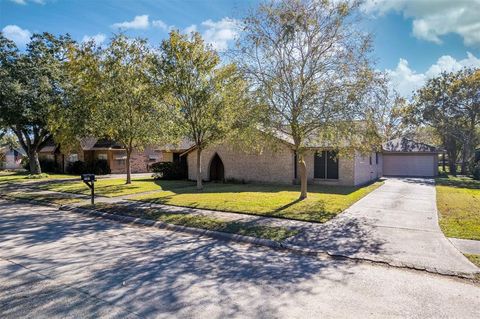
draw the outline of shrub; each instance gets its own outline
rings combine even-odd
[[[101,159],[97,159],[93,164],[91,168],[91,172],[96,175],[104,175],[112,173],[110,168],[107,160]]]
[[[476,162],[473,161],[470,166],[470,171],[472,175],[473,179],[478,180],[480,180],[480,161],[476,161]]]
[[[154,179],[159,179],[178,180],[186,178],[185,170],[178,163],[172,162],[158,162],[151,165],[150,167],[154,175],[153,174]]]
[[[39,162],[40,162],[40,166],[43,172],[53,173],[58,172],[60,171],[60,167],[58,165],[54,160],[48,159],[40,159]]]
[[[82,174],[87,173],[87,165],[82,161],[74,161],[76,162],[72,162],[68,163],[67,168],[67,173],[71,174],[78,175]]]

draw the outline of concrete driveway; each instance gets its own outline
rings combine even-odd
[[[438,224],[438,218],[436,206],[436,194],[434,180],[417,178],[388,178],[383,185],[353,205],[346,211],[334,219],[290,240],[291,243],[301,246],[308,246],[335,254],[387,262],[391,264],[431,270],[443,273],[464,273],[471,274],[480,270],[460,253],[443,234]]]
[[[271,318],[473,318],[478,317],[478,305],[480,301],[480,287],[468,281],[415,271],[335,259],[323,259],[280,252],[264,248],[153,229],[129,226],[106,220],[92,218],[47,207],[11,203],[0,200],[0,318]]]

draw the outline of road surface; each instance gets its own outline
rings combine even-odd
[[[46,207],[0,201],[0,318],[209,318],[378,318],[401,317],[438,318],[480,318],[480,287],[469,281],[421,272],[342,260],[316,258],[275,251],[265,248],[160,230],[130,226]]]

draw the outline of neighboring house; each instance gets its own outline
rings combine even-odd
[[[309,145],[306,157],[308,183],[315,184],[357,186],[373,181],[384,175],[403,176],[436,176],[438,169],[438,150],[434,147],[404,139],[399,139],[385,143],[383,152],[372,152],[368,154],[355,153],[350,156],[338,156],[334,148],[326,148],[313,145]],[[222,180],[232,180],[250,182],[291,184],[299,181],[299,173],[293,145],[288,139],[283,139],[276,150],[265,148],[260,152],[245,152],[225,143],[203,150],[201,167],[203,179],[207,181]],[[196,176],[196,150],[193,146],[182,155],[187,157],[189,179],[194,180]]]
[[[60,149],[53,141],[49,143],[39,151],[39,158],[55,161],[60,171],[66,172],[69,163],[77,161],[83,161],[87,163],[92,163],[97,160],[107,160],[111,173],[118,174],[126,173],[125,163],[126,159],[126,151],[122,146],[114,141],[106,139],[101,139],[91,138],[82,140],[79,147],[76,152],[72,152],[68,154],[63,154]],[[180,155],[192,145],[183,142],[178,146],[148,147],[141,151],[133,151],[131,158],[131,167],[132,173],[144,173],[150,171],[150,165],[157,162],[167,162],[180,161]]]
[[[22,148],[13,148],[9,146],[2,146],[4,147],[0,147],[0,169],[10,169],[14,170],[18,169],[22,169],[22,159],[26,157],[26,155]]]

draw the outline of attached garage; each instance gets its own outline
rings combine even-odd
[[[439,150],[432,146],[426,144],[420,143],[404,138],[400,138],[388,142],[383,145],[383,175],[388,176],[434,177],[438,175],[438,158]]]

